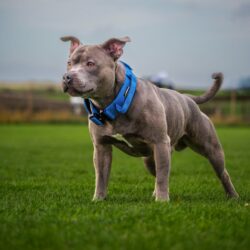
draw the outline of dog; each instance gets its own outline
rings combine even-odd
[[[153,194],[156,201],[169,201],[169,182],[171,155],[174,150],[179,151],[188,147],[208,159],[222,184],[227,196],[236,199],[238,195],[231,181],[228,172],[225,167],[224,152],[212,123],[208,117],[199,109],[198,105],[211,100],[219,89],[223,81],[223,73],[215,73],[211,76],[214,80],[212,87],[199,97],[180,93],[174,90],[158,88],[148,81],[136,77],[131,73],[131,68],[118,60],[123,53],[124,46],[130,41],[130,37],[112,38],[99,45],[82,45],[77,37],[69,36],[61,37],[61,41],[70,41],[70,50],[67,71],[63,76],[62,85],[63,90],[72,96],[80,96],[86,101],[85,106],[89,114],[89,130],[94,148],[93,159],[95,170],[95,190],[93,200],[102,200],[106,198],[112,159],[112,146],[116,147],[129,155],[143,158],[145,166],[155,178],[155,186]],[[127,75],[126,71],[130,71],[133,81],[127,90],[130,94],[130,88],[134,87],[134,92],[130,96],[130,100],[126,97],[127,93],[123,93],[123,102],[120,106],[116,103],[113,107],[115,114],[113,118],[104,113],[106,109],[116,98],[120,93]],[[128,106],[126,111],[121,105]]]

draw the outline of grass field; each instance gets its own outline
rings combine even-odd
[[[80,125],[1,125],[0,129],[0,249],[130,249],[238,249],[250,249],[250,150],[250,128],[218,128],[218,133],[225,150],[228,170],[235,186],[241,197],[238,201],[232,200],[226,200],[221,186],[207,161],[189,150],[173,154],[170,187],[170,203],[155,203],[151,196],[155,180],[144,169],[141,159],[132,158],[115,149],[110,182],[108,199],[103,202],[91,202],[94,189],[94,172],[92,164],[92,147],[86,126]]]

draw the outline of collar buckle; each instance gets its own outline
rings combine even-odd
[[[104,119],[103,115],[97,114],[98,113],[93,113],[89,115],[89,119],[96,124],[101,126],[104,125]]]

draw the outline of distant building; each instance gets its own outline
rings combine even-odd
[[[81,115],[83,112],[83,99],[80,97],[72,97],[71,95],[70,99],[70,103],[72,107],[73,113],[77,115]]]

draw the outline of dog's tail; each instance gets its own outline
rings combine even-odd
[[[187,94],[190,98],[194,100],[197,104],[201,104],[207,102],[213,98],[216,94],[220,88],[222,84],[223,80],[223,74],[219,72],[220,73],[214,73],[212,76],[213,80],[214,78],[214,82],[213,84],[203,95],[199,96],[195,96]]]

